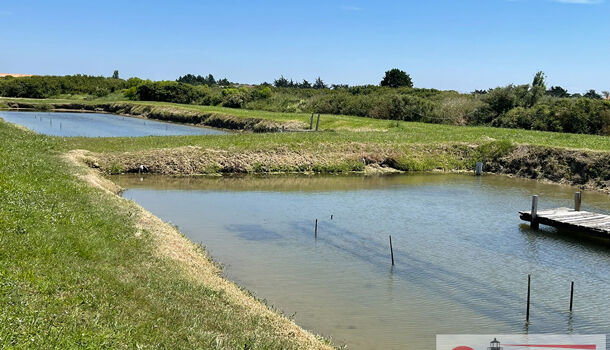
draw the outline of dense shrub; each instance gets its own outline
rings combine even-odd
[[[226,88],[222,90],[222,105],[226,107],[239,108],[243,107],[247,102],[251,100],[252,96],[249,89],[243,88]]]
[[[200,90],[193,86],[172,81],[163,81],[159,82],[146,82],[136,87],[136,98],[140,100],[151,101],[160,101],[185,104],[188,104],[200,102],[204,97]]]
[[[555,99],[544,103],[540,103],[530,108],[518,107],[512,109],[502,114],[488,122],[491,126],[565,132],[609,135],[610,126],[610,102],[601,100],[596,100],[585,98],[563,98],[561,99]]]
[[[121,79],[98,77],[83,75],[75,75],[71,76],[36,76],[16,78],[10,77],[0,78],[0,96],[9,97],[38,98],[46,98],[66,94],[83,94],[99,96],[104,96],[127,87],[126,82]]]

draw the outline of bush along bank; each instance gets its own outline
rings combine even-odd
[[[188,110],[184,108],[176,108],[169,106],[158,106],[125,102],[105,103],[81,103],[77,102],[63,103],[36,103],[17,101],[13,100],[6,103],[9,109],[21,109],[47,111],[55,110],[57,111],[66,110],[70,111],[103,112],[150,119],[182,123],[234,130],[258,132],[272,132],[305,130],[306,124],[294,121],[290,121],[283,123],[261,118],[239,117],[224,113]]]
[[[361,144],[356,144],[338,147],[329,144],[321,145],[315,149],[295,150],[282,147],[248,150],[226,150],[195,147],[185,147],[128,152],[90,153],[87,158],[89,166],[98,167],[107,174],[135,173],[142,171],[161,175],[184,176],[219,174],[327,173],[332,174],[358,172],[373,173],[386,172],[439,171],[451,172],[472,170],[477,161],[484,162],[484,172],[512,175],[520,177],[578,186],[610,193],[610,153],[604,152],[574,150],[524,145],[513,145],[508,142],[495,141],[479,145],[456,144],[442,145],[409,145],[396,150],[380,145],[369,145],[363,148]]]

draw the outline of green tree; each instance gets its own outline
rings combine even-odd
[[[605,99],[610,99],[610,92],[608,91],[602,91],[602,93]]]
[[[565,98],[570,97],[569,91],[559,86],[552,86],[551,88],[546,91],[546,95],[559,98]]]
[[[593,99],[600,99],[603,97],[597,93],[596,90],[592,89],[583,95],[583,97]]]
[[[313,88],[316,89],[326,89],[327,87],[327,86],[322,80],[319,76],[315,81],[313,85]]]
[[[289,86],[289,82],[285,77],[284,79],[283,75],[279,78],[274,80],[274,86],[280,88],[287,87]]]
[[[119,72],[118,70],[114,70],[112,77],[112,78],[117,79],[119,79]]]
[[[217,84],[217,82],[212,74],[207,74],[209,75],[205,78],[204,79],[204,84],[207,84],[209,86],[213,86]]]
[[[385,72],[385,75],[383,79],[380,83],[381,86],[385,86],[394,88],[401,87],[406,87],[413,88],[413,83],[410,75],[399,69],[395,68]]]
[[[299,84],[299,88],[311,88],[311,84],[306,80],[304,79],[302,83]]]
[[[227,78],[222,78],[215,82],[215,84],[220,85],[218,86],[228,87],[233,85],[232,81],[231,83]],[[213,78],[210,73],[210,75],[208,76],[208,80],[211,76]]]
[[[535,74],[529,94],[529,99],[528,103],[530,107],[535,105],[546,92],[545,77],[544,72],[540,71]]]

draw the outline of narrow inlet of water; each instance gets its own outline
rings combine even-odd
[[[297,324],[333,339],[336,344],[347,344],[350,349],[434,349],[435,334],[561,333],[584,334],[610,332],[610,250],[607,243],[542,226],[540,231],[533,231],[518,218],[518,211],[529,209],[533,193],[540,196],[539,209],[572,205],[575,188],[499,176],[421,174],[377,177],[345,176],[320,177],[220,178],[116,177],[117,184],[127,188],[124,197],[135,201],[161,218],[174,224],[193,241],[203,243],[213,258],[223,264],[226,276],[296,319]],[[609,196],[594,192],[583,192],[583,209],[610,214]],[[532,276],[531,323],[525,324],[527,274]],[[575,281],[574,312],[569,312],[570,282]],[[388,235],[392,235],[396,265],[391,267]],[[318,221],[318,235],[313,236],[316,217]]]
[[[0,117],[8,122],[20,125],[41,134],[66,137],[127,137],[150,136],[197,135],[226,134],[222,131],[208,128],[156,121],[145,119],[109,114],[91,113],[82,113],[42,112],[0,111]]]

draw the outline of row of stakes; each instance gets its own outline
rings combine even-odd
[[[532,275],[528,274],[527,300],[526,315],[526,322],[529,323],[530,317],[530,312],[531,290],[531,276]],[[573,310],[574,285],[574,281],[572,281],[571,284],[570,294],[569,311],[572,312]],[[393,267],[395,264],[393,251],[392,238],[389,234],[389,245],[390,247],[391,263]],[[318,228],[318,218],[315,221],[315,231],[314,229],[315,238],[317,238]],[[330,219],[333,220],[334,215],[330,215]]]
[[[526,318],[526,322],[529,323],[530,317],[530,303],[531,297],[530,299],[531,285],[531,276],[532,275],[528,274],[528,278],[527,297]],[[571,282],[570,294],[569,311],[572,312],[573,310],[574,284],[574,281]]]

